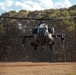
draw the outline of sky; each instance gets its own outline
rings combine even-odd
[[[63,8],[67,8],[71,6],[76,4],[76,0],[0,0],[0,15],[5,12],[7,12],[13,10],[17,11],[17,12],[23,9],[32,11],[37,10],[51,9],[56,9]]]

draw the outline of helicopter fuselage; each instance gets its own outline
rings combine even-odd
[[[35,44],[40,45],[51,44],[53,40],[52,35],[53,34],[48,31],[48,26],[47,25],[43,23],[44,24],[42,24],[38,27],[36,32],[38,33],[34,34],[34,36]]]

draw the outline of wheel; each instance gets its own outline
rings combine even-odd
[[[35,43],[34,48],[34,52],[37,48],[37,45]]]
[[[61,40],[61,43],[64,43],[64,38],[62,36]]]
[[[49,46],[52,51],[52,44],[49,45]]]
[[[56,44],[54,43],[56,42],[52,41],[52,45]]]
[[[22,44],[25,44],[25,39],[22,39]]]
[[[36,44],[33,42],[31,42],[30,45],[33,46]]]

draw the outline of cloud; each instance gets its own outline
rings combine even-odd
[[[8,9],[12,6],[14,2],[11,0],[7,0],[3,2],[0,2],[0,10],[7,11],[8,11]]]
[[[67,8],[71,6],[72,6],[69,0],[64,0],[64,3]]]
[[[55,2],[55,8],[67,8],[71,6],[72,6],[69,0],[62,0],[64,1],[60,0],[59,2]]]
[[[43,6],[43,10],[44,9],[54,8],[54,2],[51,0],[38,0],[41,2],[39,3],[42,8]]]
[[[19,6],[23,9],[30,10],[41,10],[55,8],[53,9],[58,8],[65,8],[63,7],[67,8],[71,6],[71,4],[69,0],[62,0],[64,1],[60,0],[59,1],[54,3],[53,0],[21,0],[23,1],[18,1],[14,4],[17,6]]]
[[[24,1],[22,2],[18,1],[14,4],[18,7],[18,6],[21,7],[22,9],[31,10],[41,10],[42,9],[40,5],[38,5],[40,4],[31,0],[28,1]]]
[[[62,8],[66,7],[67,8],[71,6],[71,4],[69,0],[60,0],[57,2],[52,1],[54,0],[6,0],[2,2],[0,2],[0,10],[3,11],[16,10],[17,11],[22,9],[29,10],[41,10],[54,8],[54,9],[58,8]]]

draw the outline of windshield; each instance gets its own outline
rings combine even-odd
[[[39,27],[38,32],[41,32],[45,30],[45,28],[40,28]]]

